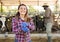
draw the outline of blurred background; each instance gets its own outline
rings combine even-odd
[[[60,0],[0,0],[0,42],[10,42],[8,41],[13,42],[14,42],[14,34],[12,32],[12,27],[11,23],[12,21],[12,17],[14,17],[15,13],[16,15],[17,9],[19,4],[23,4],[22,3],[27,5],[28,11],[29,16],[33,18],[35,26],[35,30],[33,31],[31,31],[31,37],[33,42],[38,42],[36,41],[41,42],[47,42],[46,31],[46,29],[44,25],[44,13],[45,11],[42,6],[46,3],[47,4],[48,4],[50,9],[52,10],[52,13],[54,16],[53,15],[54,19],[54,24],[52,28],[52,36],[53,42],[60,42],[60,38],[59,40],[60,36],[59,37],[60,33]],[[34,37],[34,35],[35,35],[35,36]]]

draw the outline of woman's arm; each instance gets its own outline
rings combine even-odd
[[[35,30],[35,26],[32,18],[31,17],[29,24],[29,29],[34,30]]]
[[[18,29],[18,24],[16,19],[14,17],[12,20],[12,32],[16,34],[20,33],[21,29],[19,27]]]

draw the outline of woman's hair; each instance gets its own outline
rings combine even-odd
[[[25,6],[26,8],[26,12],[24,18],[25,16],[25,20],[29,18],[27,18],[28,11],[27,6],[24,4],[20,4],[18,7],[18,11],[19,9],[21,6]],[[16,17],[19,21],[20,13],[19,12],[16,13]]]

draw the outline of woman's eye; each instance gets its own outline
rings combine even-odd
[[[25,7],[24,10],[26,10]]]
[[[22,9],[21,7],[20,9]]]

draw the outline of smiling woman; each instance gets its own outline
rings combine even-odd
[[[34,30],[35,28],[33,21],[33,19],[29,17],[28,16],[28,10],[26,5],[24,4],[20,4],[18,7],[18,13],[17,11],[16,15],[12,20],[12,30],[15,35],[15,42],[31,42],[30,34],[30,30]],[[27,24],[28,24],[28,25],[27,26]]]

